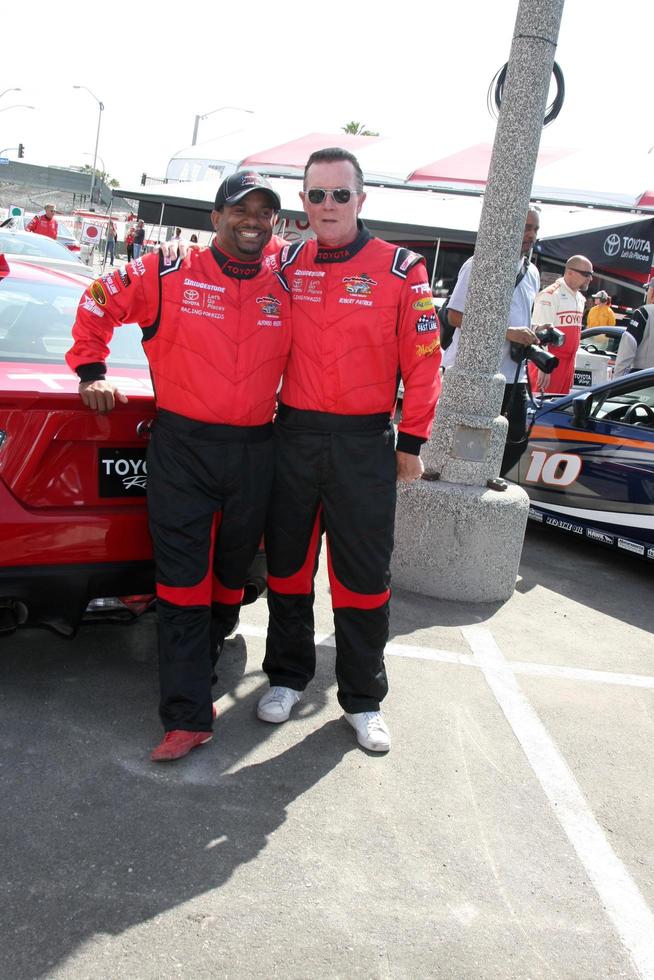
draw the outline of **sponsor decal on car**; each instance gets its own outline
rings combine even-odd
[[[574,373],[573,385],[577,387],[592,387],[592,371],[576,370]]]
[[[544,519],[543,513],[539,511],[532,507],[529,508],[528,517],[531,519],[537,521],[535,522],[543,523]]]
[[[549,515],[545,515],[545,524],[579,535],[584,535],[584,526],[573,523],[573,522]]]
[[[651,547],[647,549],[647,558],[653,560],[654,560],[654,548],[652,547]]]
[[[586,527],[586,536],[590,539],[609,545],[615,545],[615,536],[600,530],[594,528]]]
[[[628,539],[618,538],[617,543],[618,548],[643,556],[645,552],[644,545],[632,541]]]
[[[147,467],[144,449],[114,448],[103,448],[98,449],[99,483],[99,497],[145,496],[147,481]]]

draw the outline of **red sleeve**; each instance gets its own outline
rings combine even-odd
[[[109,352],[109,346],[115,327],[125,323],[137,323],[142,327],[151,326],[158,317],[160,301],[159,254],[153,254],[129,263],[124,269],[117,270],[94,281],[84,293],[80,301],[72,331],[74,343],[66,355],[67,364],[85,382],[105,377],[106,369],[105,362]]]
[[[27,231],[32,232],[34,232],[37,222],[37,216],[35,215],[28,223],[25,227]]]
[[[417,455],[423,442],[429,437],[432,428],[434,413],[441,386],[440,370],[441,356],[438,319],[435,314],[424,262],[420,262],[410,270],[403,286],[399,315],[398,336],[400,369],[404,387],[404,393],[397,445],[398,450]]]
[[[58,233],[58,225],[56,221],[57,220],[52,219],[53,232],[51,237],[56,240]]]

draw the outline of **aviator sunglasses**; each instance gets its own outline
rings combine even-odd
[[[323,203],[327,195],[331,195],[332,199],[335,203],[344,205],[348,203],[352,195],[358,193],[347,188],[326,189],[320,188],[313,188],[307,191],[308,200],[315,205]]]

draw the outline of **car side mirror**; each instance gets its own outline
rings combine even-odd
[[[592,404],[592,392],[586,392],[575,397],[572,402],[574,423],[577,428],[587,428],[589,421]]]

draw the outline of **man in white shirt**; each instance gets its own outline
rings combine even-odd
[[[509,324],[503,344],[500,371],[505,378],[506,384],[501,412],[507,417],[509,428],[500,472],[503,476],[520,458],[526,445],[527,402],[525,362],[517,363],[511,358],[511,342],[526,346],[539,342],[530,325],[532,304],[540,288],[540,274],[528,257],[538,236],[539,226],[539,213],[531,208],[527,214],[521,249],[521,255],[509,312]],[[461,327],[474,256],[470,257],[462,266],[454,289],[448,303],[448,320],[456,328]]]

